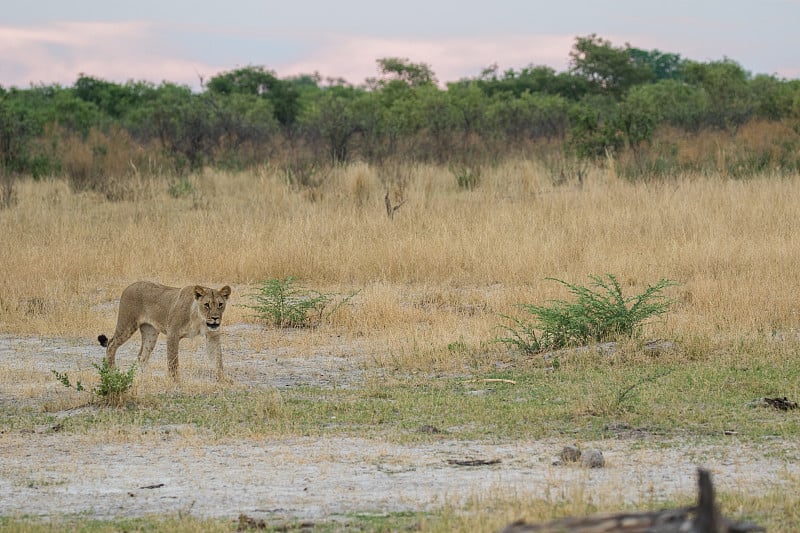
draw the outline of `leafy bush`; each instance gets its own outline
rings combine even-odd
[[[136,365],[134,364],[126,371],[123,372],[116,367],[108,365],[107,361],[104,358],[100,364],[93,363],[93,365],[98,371],[100,379],[100,383],[92,389],[91,393],[101,399],[102,403],[109,405],[117,406],[121,405],[125,394],[132,386],[135,375]],[[55,370],[51,370],[55,376],[65,387],[69,388],[73,387],[66,373],[61,373]],[[74,386],[75,390],[80,391],[86,390],[80,381],[77,381]]]
[[[135,376],[136,366],[134,363],[126,372],[120,371],[117,367],[108,365],[104,358],[101,364],[93,364],[100,374],[100,384],[93,389],[94,394],[105,399],[106,403],[118,405],[124,393],[128,391],[132,384]]]
[[[294,277],[290,276],[282,279],[276,278],[268,279],[261,282],[254,292],[247,295],[255,304],[243,306],[255,311],[254,316],[265,321],[276,327],[302,327],[311,325],[313,318],[321,319],[328,317],[342,305],[348,302],[356,293],[343,297],[337,294],[321,292],[303,287],[297,284]]]
[[[674,281],[663,278],[640,294],[626,298],[615,276],[607,273],[605,277],[589,276],[592,281],[589,287],[573,284],[554,278],[547,278],[564,285],[576,297],[576,301],[555,300],[548,306],[525,304],[518,306],[534,317],[533,323],[515,317],[503,316],[514,324],[502,326],[508,332],[508,336],[496,339],[500,342],[516,347],[529,354],[547,350],[583,345],[592,342],[600,342],[620,337],[633,337],[639,335],[644,321],[665,314],[674,302],[663,295],[663,290],[678,283]]]

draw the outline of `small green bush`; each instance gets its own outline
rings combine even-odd
[[[303,287],[296,282],[294,277],[290,276],[285,278],[273,278],[262,281],[248,297],[253,301],[253,305],[243,306],[255,311],[254,316],[267,322],[271,325],[278,327],[301,327],[310,326],[314,319],[321,320],[328,317],[342,305],[348,302],[356,293],[343,297],[337,294],[328,294]]]
[[[93,363],[93,365],[98,371],[100,378],[100,383],[91,390],[92,394],[101,399],[103,404],[118,406],[122,404],[125,393],[129,390],[133,383],[135,377],[136,365],[134,364],[126,371],[122,371],[115,367],[109,365],[104,358],[100,364]],[[69,388],[73,387],[66,373],[61,373],[55,370],[50,370],[55,376],[65,387]],[[74,388],[78,391],[84,391],[86,390],[80,381],[76,381]]]
[[[548,306],[525,304],[518,306],[534,317],[534,321],[530,322],[514,317],[502,315],[514,324],[502,326],[509,335],[496,339],[530,354],[567,347],[583,345],[593,342],[601,342],[620,337],[634,337],[638,335],[644,322],[649,319],[665,314],[674,302],[663,295],[664,289],[678,284],[674,280],[662,279],[637,296],[625,297],[615,276],[607,273],[605,277],[589,276],[592,282],[588,287],[570,283],[554,278],[547,279],[563,284],[576,297],[575,301],[555,300]]]
[[[107,404],[119,405],[123,396],[132,386],[135,375],[136,367],[135,363],[126,371],[121,371],[117,367],[108,365],[104,358],[100,364],[93,364],[98,371],[100,376],[100,384],[93,389],[94,394],[104,399]]]

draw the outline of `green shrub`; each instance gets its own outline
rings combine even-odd
[[[548,307],[523,303],[519,307],[533,316],[534,321],[530,322],[514,317],[502,316],[514,324],[501,326],[507,331],[508,336],[496,339],[500,342],[516,347],[529,354],[543,351],[604,341],[621,337],[634,337],[638,335],[644,322],[651,318],[661,316],[669,310],[673,302],[662,294],[664,289],[678,284],[673,280],[662,279],[637,296],[625,297],[615,276],[607,273],[605,277],[589,276],[592,282],[588,287],[570,283],[554,278],[547,278],[564,285],[576,297],[575,301],[553,300]]]
[[[136,365],[132,364],[128,370],[123,372],[114,366],[108,366],[107,362],[104,358],[100,364],[93,364],[98,371],[100,376],[100,384],[93,389],[94,394],[104,399],[105,403],[115,405],[119,405],[124,395],[129,389],[133,383],[136,369]]]
[[[254,316],[265,321],[276,327],[298,327],[311,326],[313,319],[321,320],[328,317],[342,305],[348,302],[356,293],[343,297],[337,294],[321,292],[303,287],[297,284],[294,277],[290,276],[282,279],[274,278],[262,281],[248,297],[253,301],[253,305],[243,306],[255,311]]]
[[[135,377],[136,365],[134,364],[126,371],[123,372],[116,367],[108,365],[107,361],[104,358],[100,364],[93,363],[93,365],[98,371],[100,379],[100,383],[91,390],[92,394],[101,399],[101,402],[107,405],[120,406],[123,402],[125,393],[129,390],[133,383]],[[55,370],[50,370],[55,376],[65,387],[69,388],[73,387],[66,373],[61,373]],[[78,391],[84,391],[86,390],[80,381],[76,381],[74,388]]]

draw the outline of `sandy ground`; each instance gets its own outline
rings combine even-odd
[[[709,445],[670,442],[665,446],[652,445],[653,436],[639,434],[582,445],[603,450],[606,468],[588,469],[573,465],[553,466],[564,440],[522,441],[503,444],[443,440],[422,444],[402,445],[367,439],[336,437],[211,441],[189,426],[156,427],[123,442],[60,433],[48,428],[26,433],[0,427],[0,515],[55,515],[78,513],[97,518],[188,513],[195,516],[236,518],[240,514],[277,520],[338,518],[350,514],[437,509],[446,504],[460,505],[473,496],[490,497],[508,493],[553,501],[574,498],[646,504],[675,496],[691,497],[695,491],[697,466],[709,468],[720,491],[760,493],[788,483],[800,476],[800,443],[769,439],[757,444],[740,444],[734,435],[729,443]],[[238,385],[286,388],[302,384],[326,387],[358,386],[365,379],[363,361],[368,348],[322,334],[311,343],[286,348],[286,333],[257,331],[250,326],[234,325],[227,330],[226,362],[229,375]],[[102,349],[85,339],[65,339],[0,335],[0,375],[14,378],[0,380],[0,409],[17,403],[44,404],[66,390],[50,376],[50,369],[69,371],[89,367],[102,356]],[[198,379],[209,379],[201,343],[183,342],[181,356],[184,371]],[[139,340],[135,338],[117,354],[123,367],[134,360]],[[164,373],[164,338],[153,353],[150,372]],[[449,461],[470,459],[500,460],[487,466],[457,466]],[[40,386],[25,383],[27,375]]]

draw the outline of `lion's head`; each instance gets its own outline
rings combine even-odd
[[[208,329],[212,331],[216,330],[220,327],[222,318],[231,289],[227,285],[218,290],[203,287],[198,285],[194,287],[194,294],[198,309],[205,320]]]

